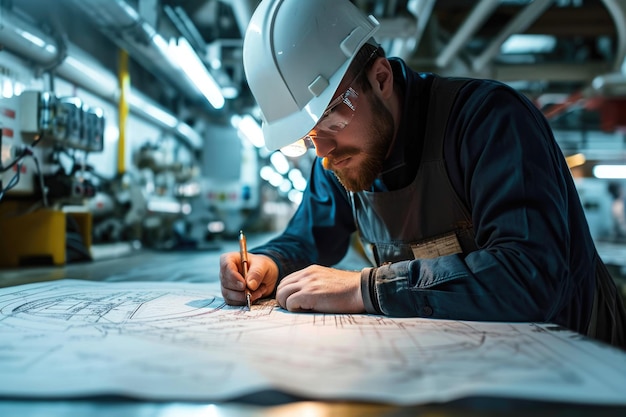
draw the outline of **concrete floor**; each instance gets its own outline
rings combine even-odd
[[[166,251],[147,249],[133,249],[127,244],[101,246],[93,248],[95,261],[71,263],[63,266],[48,266],[9,268],[0,269],[0,287],[67,278],[97,281],[158,281],[181,282],[208,282],[217,280],[219,271],[219,257],[223,252],[238,251],[238,240],[232,239],[217,241],[209,249]],[[366,265],[365,261],[351,249],[338,267],[346,269],[360,269]],[[249,250],[269,240],[271,235],[247,235]]]

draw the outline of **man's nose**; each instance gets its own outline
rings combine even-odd
[[[316,136],[311,138],[315,146],[316,154],[317,156],[322,158],[326,156],[332,152],[336,147],[336,142],[334,138],[328,137],[324,137]]]

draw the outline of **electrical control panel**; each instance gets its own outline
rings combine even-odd
[[[78,97],[58,97],[49,92],[33,91],[26,91],[19,95],[0,99],[0,124],[1,128],[0,145],[0,190],[7,194],[28,195],[36,193],[38,184],[38,178],[55,171],[55,163],[48,158],[55,148],[74,149],[90,152],[99,152],[103,150],[105,122],[103,109],[86,105]]]
[[[13,97],[0,99],[0,125],[2,126],[1,147],[0,175],[1,189],[13,194],[32,194],[34,191],[34,182],[35,178],[34,174],[36,167],[32,158],[20,158],[25,146],[22,136],[20,113],[21,108],[19,98],[15,96]]]
[[[19,96],[20,106],[20,122],[23,135],[40,135],[40,139],[51,141],[67,148],[84,150],[90,152],[99,152],[103,150],[103,141],[105,125],[104,112],[99,108],[86,105],[79,97],[57,97],[48,92],[26,91]]]

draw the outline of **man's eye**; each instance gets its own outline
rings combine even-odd
[[[323,114],[321,118],[322,119],[327,117],[332,113],[334,112],[337,106],[335,106],[331,108],[326,110]]]
[[[330,118],[332,119],[327,119],[322,122],[324,123],[318,124],[319,129],[325,132],[337,132],[343,129],[348,124],[344,121],[338,120],[335,118]]]

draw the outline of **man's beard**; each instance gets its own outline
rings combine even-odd
[[[390,112],[376,95],[370,93],[369,102],[373,116],[362,147],[343,149],[332,155],[332,160],[339,161],[352,156],[363,155],[364,159],[357,166],[344,168],[334,169],[331,161],[324,161],[326,168],[331,169],[345,189],[352,192],[358,192],[370,189],[376,177],[380,174],[390,146],[393,140],[394,130],[394,121]]]

